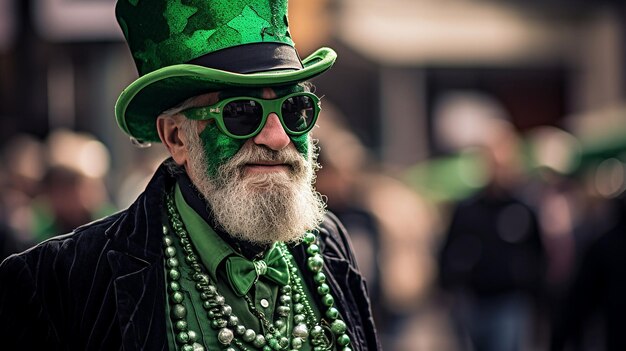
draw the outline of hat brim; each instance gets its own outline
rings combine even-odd
[[[268,71],[245,74],[237,73],[189,64],[182,64],[165,67],[149,73],[139,78],[129,85],[120,95],[115,106],[115,112],[117,123],[124,132],[136,139],[143,142],[160,142],[156,127],[155,118],[165,110],[173,107],[190,97],[204,93],[232,88],[247,87],[251,88],[293,84],[310,79],[328,70],[336,60],[337,54],[330,48],[321,48],[302,61],[303,69],[299,70],[282,70]]]

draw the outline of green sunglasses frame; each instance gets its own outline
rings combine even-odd
[[[234,139],[247,139],[255,136],[262,130],[266,123],[270,113],[276,113],[280,121],[283,128],[288,135],[295,136],[302,135],[309,132],[314,126],[321,110],[320,99],[315,94],[307,92],[298,92],[274,99],[263,99],[245,96],[233,97],[222,100],[212,105],[188,109],[181,112],[186,118],[197,120],[216,120],[219,129],[225,134]],[[233,101],[246,100],[254,101],[260,104],[262,108],[262,118],[260,124],[253,132],[246,135],[235,135],[228,131],[224,123],[222,113],[224,106]],[[314,103],[315,114],[309,126],[303,131],[296,132],[287,128],[282,116],[282,104],[288,99],[295,96],[305,96],[311,98]]]

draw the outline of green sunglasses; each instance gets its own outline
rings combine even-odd
[[[213,105],[188,109],[182,112],[185,117],[195,120],[216,120],[220,130],[231,138],[240,139],[252,138],[262,130],[270,113],[277,114],[286,133],[292,136],[298,136],[309,132],[314,126],[320,111],[320,99],[314,94],[307,92],[297,92],[275,99],[262,99],[251,97],[233,97],[220,101]]]

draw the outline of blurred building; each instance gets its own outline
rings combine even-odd
[[[622,66],[626,53],[625,4],[618,0],[480,1],[376,0],[292,1],[290,12],[296,42],[303,55],[320,43],[337,48],[339,59],[332,73],[317,79],[318,91],[333,100],[360,138],[383,162],[402,167],[445,152],[435,131],[437,106],[449,95],[464,91],[476,91],[492,95],[503,103],[516,127],[523,131],[542,125],[564,126],[571,116],[624,105],[626,71]],[[43,137],[52,129],[62,127],[91,132],[112,150],[113,170],[124,169],[133,159],[125,144],[126,137],[116,127],[113,116],[113,106],[120,91],[137,75],[114,17],[114,0],[84,1],[42,0],[0,0],[0,117],[2,121],[1,140],[19,131]]]

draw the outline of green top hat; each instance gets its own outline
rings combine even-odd
[[[337,55],[331,48],[322,48],[301,61],[289,33],[287,14],[287,0],[119,0],[116,7],[116,16],[128,43],[140,76],[122,92],[115,106],[116,119],[122,130],[132,137],[143,142],[158,142],[159,138],[155,126],[155,119],[163,111],[174,106],[189,97],[207,92],[237,87],[262,87],[291,84],[304,81],[322,73],[331,67]]]

